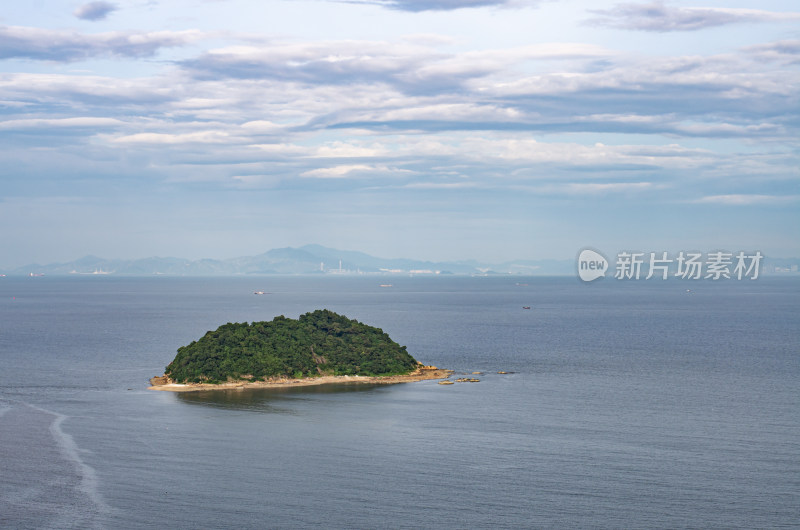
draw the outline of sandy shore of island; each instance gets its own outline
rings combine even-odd
[[[171,382],[164,376],[155,377],[150,380],[152,385],[149,390],[180,392],[216,390],[274,388],[320,385],[325,384],[359,383],[380,384],[392,384],[413,382],[427,380],[445,379],[453,374],[453,370],[440,369],[419,369],[407,375],[383,376],[326,376],[298,379],[279,379],[267,381],[232,381],[218,384],[196,383],[179,384]]]

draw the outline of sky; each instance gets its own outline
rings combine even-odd
[[[793,0],[590,1],[574,0],[33,0],[3,4],[0,16],[0,268],[73,260],[88,254],[121,259],[155,256],[222,259],[313,243],[383,256],[436,260],[566,259],[586,246],[606,251],[759,251],[771,257],[800,257],[800,6]]]

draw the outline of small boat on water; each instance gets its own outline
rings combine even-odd
[[[255,291],[254,294],[257,295],[262,295],[269,294],[262,291]]]
[[[528,310],[532,309],[531,308],[530,306],[523,306],[523,309]]]

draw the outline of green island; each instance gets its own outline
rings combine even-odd
[[[166,368],[164,376],[150,380],[156,389],[158,385],[203,384],[201,386],[230,384],[238,381],[250,383],[313,379],[325,380],[365,376],[371,379],[379,377],[393,383],[392,376],[409,376],[427,371],[429,375],[415,379],[434,379],[436,367],[423,367],[406,351],[406,347],[395,343],[383,330],[362,323],[326,309],[306,313],[295,319],[279,316],[270,321],[247,323],[228,323],[208,332],[200,339],[178,349],[176,357]]]

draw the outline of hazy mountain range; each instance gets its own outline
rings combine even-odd
[[[295,248],[289,247],[270,250],[262,254],[221,260],[209,259],[193,260],[169,257],[155,257],[125,260],[87,256],[71,262],[47,264],[33,264],[2,272],[12,275],[44,274],[49,275],[75,274],[168,275],[193,275],[304,274],[380,274],[515,274],[566,275],[574,273],[574,262],[570,260],[525,260],[496,264],[488,264],[475,261],[435,262],[402,258],[380,258],[361,252],[335,249],[313,244]]]
[[[55,275],[78,274],[157,275],[187,276],[285,274],[345,274],[478,275],[512,274],[517,275],[575,275],[576,269],[575,260],[522,260],[500,263],[484,263],[473,260],[448,262],[437,262],[400,258],[380,258],[362,252],[342,250],[312,244],[297,248],[289,247],[270,250],[262,254],[221,260],[209,259],[192,260],[172,257],[154,257],[124,260],[87,256],[71,262],[47,264],[34,264],[1,272],[10,275]],[[765,257],[762,263],[762,274],[798,274],[798,258],[771,258]]]

